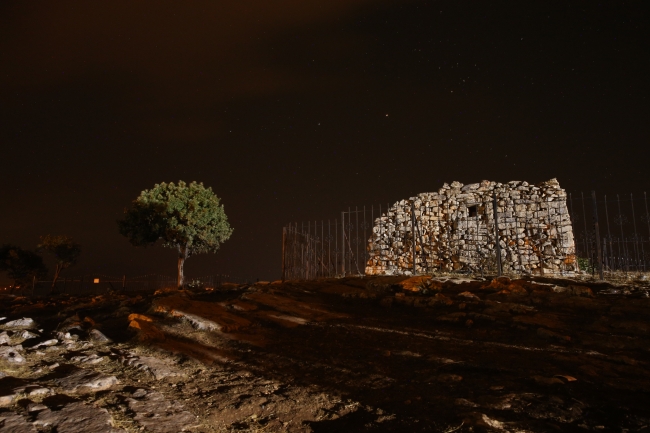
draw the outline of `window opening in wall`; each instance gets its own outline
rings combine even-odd
[[[471,205],[473,206],[468,206],[468,217],[476,217],[477,215],[477,205]]]

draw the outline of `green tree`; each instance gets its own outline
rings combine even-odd
[[[0,245],[0,271],[5,272],[7,276],[13,279],[15,287],[21,286],[27,283],[31,278],[43,278],[47,273],[47,269],[41,256],[31,251],[23,249],[14,245],[8,244]]]
[[[63,235],[54,236],[49,234],[41,237],[41,242],[37,247],[37,251],[45,251],[53,255],[56,260],[55,274],[52,283],[52,288],[53,290],[62,270],[70,267],[77,263],[78,260],[81,253],[81,246],[74,242],[73,238]]]
[[[137,199],[133,201],[133,207],[125,212],[124,219],[118,221],[119,230],[134,246],[149,246],[161,240],[164,247],[175,248],[178,252],[178,288],[184,287],[184,261],[192,255],[203,253],[216,253],[222,243],[229,239],[233,231],[228,222],[223,206],[210,187],[205,188],[202,183],[193,182],[189,184],[179,180],[178,184],[170,183],[157,184],[150,190],[144,190]]]

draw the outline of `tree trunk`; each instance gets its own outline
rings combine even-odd
[[[55,287],[55,285],[59,277],[62,267],[61,265],[57,264],[55,268],[55,272],[52,284],[51,291],[54,291]]]
[[[184,286],[184,262],[188,256],[186,247],[178,247],[179,254],[178,261],[178,277],[177,282],[179,290]]]
[[[184,280],[184,276],[183,271],[185,258],[181,255],[179,255],[178,260],[178,273],[177,284],[179,289],[183,288]]]

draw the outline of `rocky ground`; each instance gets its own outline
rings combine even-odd
[[[450,432],[650,431],[650,300],[643,282],[624,286],[539,278],[535,280],[375,277],[230,286],[217,290],[183,291],[171,290],[155,294],[109,294],[92,297],[55,296],[38,300],[6,294],[0,296],[0,432],[228,432],[232,431],[349,432]]]

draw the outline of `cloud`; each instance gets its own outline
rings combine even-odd
[[[327,2],[314,2],[295,0],[276,1],[251,0],[234,2],[205,1],[188,3],[168,2],[110,2],[24,3],[4,10],[6,26],[0,41],[0,49],[11,62],[5,62],[2,75],[14,85],[33,88],[49,86],[71,76],[80,77],[100,71],[118,71],[122,74],[133,74],[180,98],[186,93],[193,101],[197,95],[224,96],[272,92],[294,85],[300,85],[300,79],[273,62],[273,51],[280,52],[282,47],[269,47],[268,42],[292,29],[309,29],[344,17],[369,3],[382,3],[369,0],[331,0]]]

